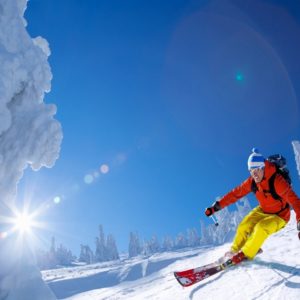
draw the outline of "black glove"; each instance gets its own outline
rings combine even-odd
[[[300,219],[297,224],[297,230],[299,231],[298,236],[300,241]]]
[[[210,217],[208,216],[210,216],[216,212],[222,209],[218,201],[216,201],[213,205],[212,207],[206,208],[205,212],[206,216]]]

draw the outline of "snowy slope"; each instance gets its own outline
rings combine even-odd
[[[117,262],[92,265],[81,267],[44,271],[42,276],[59,299],[93,300],[108,299],[188,299],[240,299],[300,299],[300,242],[297,236],[296,225],[293,214],[292,219],[285,229],[269,238],[264,245],[264,252],[252,262],[248,262],[240,266],[222,273],[188,288],[181,288],[172,275],[173,270],[180,270],[197,266],[211,262],[223,254],[228,249],[229,244],[217,247],[207,248],[201,248],[185,251],[158,254],[148,258],[139,258]]]

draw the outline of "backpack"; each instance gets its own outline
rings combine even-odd
[[[279,154],[275,154],[268,157],[267,160],[268,161],[275,165],[276,169],[276,172],[270,177],[269,182],[269,191],[263,191],[265,192],[269,192],[272,196],[275,199],[281,201],[281,197],[277,194],[275,188],[274,183],[276,175],[279,174],[291,185],[292,183],[289,173],[289,171],[286,165],[286,160],[283,156]],[[251,189],[254,194],[256,193],[258,189],[256,184],[254,180],[252,180]]]

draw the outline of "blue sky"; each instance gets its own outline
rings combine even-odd
[[[48,40],[52,53],[49,59],[53,74],[52,89],[44,101],[57,104],[58,110],[56,118],[62,123],[64,136],[60,157],[53,169],[43,169],[38,172],[27,170],[20,184],[19,198],[32,197],[33,206],[58,196],[62,200],[56,205],[51,205],[41,218],[48,223],[49,230],[44,237],[55,235],[57,239],[78,254],[80,244],[88,244],[93,248],[98,225],[102,223],[105,232],[115,236],[120,250],[127,250],[129,231],[136,231],[147,240],[152,234],[173,236],[192,227],[198,227],[200,218],[204,219],[204,209],[248,176],[246,161],[253,147],[258,147],[265,156],[279,152],[287,157],[298,194],[300,190],[291,141],[300,139],[299,128],[299,95],[300,7],[293,1],[218,1],[182,0],[162,1],[30,0],[25,16],[28,22],[28,30],[32,37],[41,36]]]

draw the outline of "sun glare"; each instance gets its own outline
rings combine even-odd
[[[31,216],[25,213],[23,213],[16,216],[14,221],[15,225],[15,228],[21,232],[29,232],[31,229],[33,225],[33,221]]]

